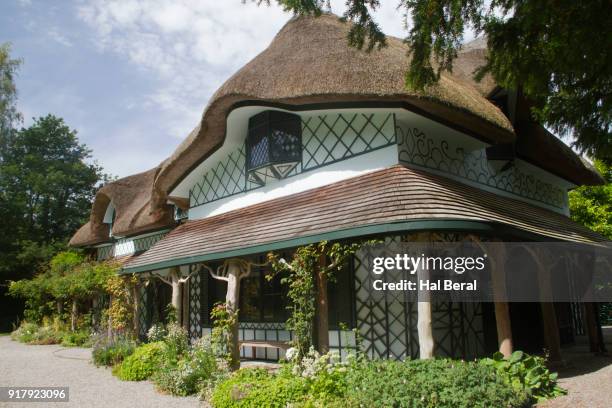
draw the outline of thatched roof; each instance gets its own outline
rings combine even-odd
[[[230,78],[212,97],[199,124],[164,164],[156,182],[156,190],[161,200],[192,169],[222,143],[225,136],[227,114],[240,103],[276,103],[290,108],[302,105],[317,104],[373,102],[397,103],[473,134],[490,143],[514,141],[513,129],[505,115],[466,80],[443,74],[439,83],[422,92],[406,89],[405,76],[409,61],[406,57],[409,49],[400,39],[389,37],[387,47],[367,53],[347,45],[347,35],[350,25],[342,22],[335,15],[323,15],[319,17],[293,17],[280,31],[266,49]],[[454,66],[459,71],[471,71],[471,65],[462,70],[460,59]]]
[[[145,172],[133,175],[108,183],[97,192],[93,203],[89,221],[77,231],[70,241],[70,246],[81,246],[97,244],[109,240],[109,229],[108,224],[103,223],[104,216],[108,206],[112,203],[115,209],[115,219],[113,223],[113,236],[126,236],[174,225],[172,209],[166,204],[151,206],[151,197],[155,177],[159,170],[159,166]]]
[[[606,182],[592,165],[585,161],[568,146],[544,127],[533,121],[531,111],[533,104],[523,95],[519,95],[519,108],[514,126],[517,137],[516,142],[516,149],[518,157],[531,163],[577,185],[598,185]],[[453,68],[453,76],[475,87],[483,96],[490,96],[499,88],[492,76],[488,74],[479,82],[474,79],[474,72],[486,63],[487,49],[487,43],[485,37],[480,37],[464,45],[459,53]]]
[[[465,44],[459,52],[453,64],[453,68],[452,75],[457,78],[466,82],[477,89],[483,96],[488,97],[499,87],[490,74],[485,75],[479,82],[473,78],[476,71],[486,63],[487,49],[486,37],[479,37]]]

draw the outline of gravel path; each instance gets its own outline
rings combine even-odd
[[[595,356],[587,351],[585,346],[585,350],[566,354],[568,358],[568,367],[564,369],[559,369],[559,382],[562,387],[568,390],[568,395],[549,401],[537,406],[544,408],[608,408],[612,407],[612,356]]]
[[[204,404],[195,398],[174,397],[158,393],[150,382],[123,382],[112,376],[110,369],[104,368],[97,368],[90,362],[91,350],[80,348],[66,348],[56,345],[43,346],[27,345],[12,341],[8,336],[0,336],[0,386],[69,386],[70,403],[0,403],[0,407],[26,407],[30,406],[40,408],[46,406],[59,407],[102,407],[106,408],[135,407],[167,408],[182,407],[195,407],[204,408]]]
[[[537,408],[612,408],[612,326],[602,328],[608,354],[603,356],[596,356],[589,352],[586,338],[578,339],[578,344],[570,349],[566,349],[562,351],[567,366],[558,370],[559,374],[559,382],[561,386],[568,390],[568,395],[540,404]]]

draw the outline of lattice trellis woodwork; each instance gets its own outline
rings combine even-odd
[[[333,163],[360,154],[396,143],[395,130],[395,114],[370,114],[358,113],[353,114],[322,115],[306,118],[303,122],[303,152],[302,167],[303,171],[310,170],[324,165]]]
[[[149,249],[156,243],[162,239],[168,232],[162,232],[157,234],[156,234],[134,239],[134,252],[139,253]]]
[[[95,301],[94,301],[92,309],[92,328],[96,331],[100,330],[103,325],[102,319],[104,314],[104,310],[109,306],[109,302],[110,300],[108,295],[96,295]]]
[[[363,351],[372,358],[389,358],[393,359],[418,358],[419,352],[417,323],[418,319],[416,303],[410,299],[406,291],[386,291],[373,294],[372,283],[375,278],[367,266],[370,260],[358,258],[361,254],[354,259],[355,271],[355,294],[357,326],[362,340]],[[482,305],[478,303],[458,303],[435,301],[432,305],[432,327],[435,345],[436,355],[457,358],[471,359],[483,355],[485,350],[482,314]],[[384,275],[376,276],[376,279],[382,279],[386,282],[395,282],[403,278],[394,271],[387,271]],[[447,242],[460,241],[463,237],[459,234],[448,233],[441,235]],[[387,243],[400,240],[400,236],[386,239]],[[411,236],[401,237],[401,241],[410,241]]]
[[[206,286],[207,277],[206,273],[200,270],[201,271],[194,272],[198,269],[198,265],[190,265],[190,274],[193,273],[190,279],[189,290],[189,334],[191,339],[194,340],[202,336],[202,331],[203,325],[202,318],[204,306],[203,303],[206,303]]]
[[[570,303],[571,319],[572,327],[574,335],[581,336],[586,334],[584,324],[584,307],[582,303],[572,302]]]
[[[210,202],[243,192],[246,188],[245,171],[245,162],[246,158],[244,145],[227,156],[224,160],[220,161],[204,174],[202,178],[190,191],[190,200],[191,206],[199,205],[205,203]]]
[[[395,124],[395,115],[387,113],[366,113],[348,114],[344,113],[315,116],[302,120],[302,160],[283,177],[289,177],[368,152],[396,143]],[[190,191],[190,207],[197,206],[261,187],[271,180],[279,177],[268,167],[252,171],[253,177],[246,177],[246,144],[241,146],[208,170]]]
[[[416,316],[411,304],[406,301],[405,293],[400,291],[396,292],[385,291],[374,296],[372,289],[373,276],[370,270],[365,266],[368,262],[356,256],[354,260],[355,270],[355,287],[356,317],[359,333],[362,340],[363,351],[372,358],[384,358],[401,359],[418,356],[418,338],[415,331],[416,327]],[[382,278],[389,281],[397,280],[399,277],[388,274]]]
[[[151,309],[150,302],[153,300],[149,298],[149,293],[150,291],[147,286],[142,281],[138,288],[139,292],[138,318],[139,326],[139,331],[138,335],[141,340],[146,339],[148,331],[151,325]]]
[[[446,357],[468,359],[472,359],[483,355],[485,350],[484,341],[484,333],[482,325],[482,308],[480,303],[468,303],[436,302],[433,304],[432,317],[432,325],[435,343],[435,352],[437,356]]]
[[[159,233],[154,234],[138,238],[119,239],[113,244],[97,248],[97,260],[101,261],[117,257],[143,252],[147,250],[164,237],[167,233],[167,230]]]
[[[98,247],[97,250],[97,261],[101,261],[109,259],[113,257],[114,247],[113,245],[107,245],[109,246]]]

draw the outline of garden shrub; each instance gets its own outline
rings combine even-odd
[[[187,351],[189,347],[189,342],[188,335],[186,331],[183,327],[176,323],[169,323],[167,326],[167,332],[163,340],[167,347],[168,359],[178,361]]]
[[[215,408],[242,407],[284,407],[289,405],[296,407],[448,407],[456,408],[479,407],[523,407],[529,400],[528,394],[511,386],[504,378],[498,376],[496,370],[492,367],[477,363],[442,359],[437,360],[393,361],[369,361],[363,358],[354,359],[342,364],[330,355],[319,356],[311,351],[297,364],[287,365],[276,374],[271,374],[262,369],[240,370],[217,386],[210,399]]]
[[[246,368],[236,371],[232,376],[218,384],[211,395],[211,403],[216,408],[227,408],[231,407],[250,408],[273,407],[281,408],[303,399],[307,391],[306,379],[292,375],[274,375],[261,368],[253,369]]]
[[[208,338],[202,338],[192,345],[189,351],[185,354],[177,361],[168,360],[164,365],[153,377],[153,379],[159,389],[170,394],[183,396],[198,393],[205,393],[206,390],[211,388],[223,375],[223,370],[218,363],[212,349]]]
[[[386,407],[447,407],[460,408],[483,407],[523,407],[528,399],[527,393],[518,390],[509,385],[504,379],[498,376],[495,369],[475,362],[469,362],[446,359],[432,359],[430,360],[409,360],[404,362],[388,361],[373,361],[357,360],[347,371],[347,398],[351,406]]]
[[[53,327],[47,326],[41,326],[34,335],[32,340],[26,343],[33,345],[48,345],[57,344],[61,343],[64,333],[55,331]]]
[[[498,352],[493,355],[493,358],[488,358],[480,360],[481,365],[492,367],[514,387],[519,390],[528,392],[533,399],[538,402],[566,394],[566,390],[558,386],[556,382],[557,378],[557,373],[551,373],[545,365],[546,359],[541,357],[529,355],[521,351],[515,351],[508,359],[504,359],[503,355]]]
[[[12,339],[23,343],[27,343],[33,340],[35,335],[39,329],[39,326],[33,323],[28,323],[30,322],[23,321],[18,328],[14,330],[11,334]]]
[[[117,366],[113,373],[122,380],[127,381],[141,381],[147,379],[152,376],[154,372],[160,367],[166,355],[166,344],[162,342],[154,342],[138,346],[132,354],[125,358],[121,364]]]
[[[24,321],[19,327],[11,333],[11,339],[24,343],[34,345],[42,345],[57,344],[61,342],[64,333],[55,329],[54,326],[48,323],[42,326]]]
[[[73,347],[78,346],[76,347],[86,346],[90,345],[90,332],[82,330],[80,331],[70,332],[64,333],[61,339],[61,345],[67,347]]]
[[[120,363],[134,352],[136,345],[134,341],[125,337],[120,337],[110,340],[106,336],[102,336],[94,343],[92,353],[93,361],[96,366],[114,366]]]
[[[297,349],[291,349],[287,354],[298,356],[288,364],[284,365],[278,373],[272,374],[262,369],[243,369],[219,384],[213,392],[211,399],[214,407],[258,407],[262,406],[283,407],[290,405],[296,407],[322,407],[345,406],[343,399],[346,392],[346,364],[340,362],[337,353],[329,353],[321,355],[311,348],[303,359],[299,360]]]

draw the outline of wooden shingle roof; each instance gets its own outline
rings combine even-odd
[[[146,252],[128,262],[124,268],[124,272],[137,272],[202,261],[251,254],[271,250],[291,247],[319,241],[412,230],[480,230],[503,236],[510,234],[527,236],[531,239],[563,240],[581,242],[596,242],[605,240],[602,236],[574,222],[565,216],[524,202],[490,193],[443,177],[398,165],[293,195],[272,200],[204,219],[188,221],[175,229]]]

